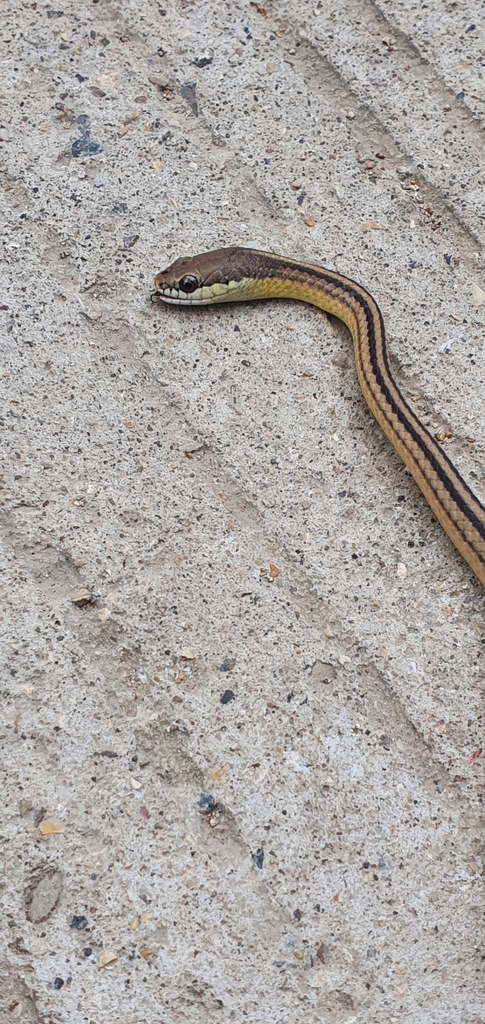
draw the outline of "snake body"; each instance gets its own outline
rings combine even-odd
[[[342,320],[351,332],[358,380],[367,405],[407,467],[443,528],[482,584],[485,585],[485,508],[473,493],[435,439],[416,416],[396,384],[390,368],[384,323],[379,307],[370,293],[358,283],[333,271],[270,253],[238,247],[230,247],[192,257],[179,259],[154,278],[155,294],[165,303],[181,305],[205,305],[223,302],[275,298],[290,298],[310,303]]]

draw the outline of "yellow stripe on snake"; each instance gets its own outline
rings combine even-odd
[[[290,298],[310,303],[342,320],[352,335],[358,380],[367,405],[407,467],[443,528],[482,584],[485,585],[485,510],[436,441],[416,416],[398,388],[390,369],[383,318],[375,300],[361,285],[333,271],[269,253],[237,247],[232,247],[177,260],[153,279],[156,295],[162,302],[179,305],[206,305],[215,303],[274,298]]]

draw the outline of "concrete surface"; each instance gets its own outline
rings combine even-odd
[[[467,2],[273,2],[4,0],[2,7],[3,145],[1,167],[4,254],[2,270],[2,631],[3,751],[1,1020],[45,1024],[176,1024],[187,1022],[483,1024],[483,892],[480,887],[484,593],[449,541],[362,403],[346,329],[313,310],[288,304],[166,312],[149,302],[152,276],[179,255],[232,243],[260,246],[334,267],[360,280],[375,294],[386,316],[396,374],[406,395],[484,500],[484,347],[484,35],[482,11]]]

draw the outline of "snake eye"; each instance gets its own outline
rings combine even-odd
[[[194,292],[197,288],[199,283],[196,277],[192,275],[186,275],[181,279],[179,283],[179,287],[182,291],[186,293],[190,293]]]

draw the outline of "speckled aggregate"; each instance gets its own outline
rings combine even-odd
[[[163,311],[149,299],[154,275],[179,256],[237,243],[327,265],[363,283],[384,310],[399,386],[481,498],[484,494],[484,307],[473,302],[483,287],[483,98],[481,24],[471,5],[361,4],[179,0],[6,2],[1,24],[4,116],[0,168],[4,258],[1,265],[2,569],[2,930],[0,1017],[35,1024],[184,1024],[249,1021],[261,1024],[483,1024],[483,893],[480,882],[484,611],[482,590],[450,544],[367,410],[359,392],[347,330],[313,309],[289,303]]]

